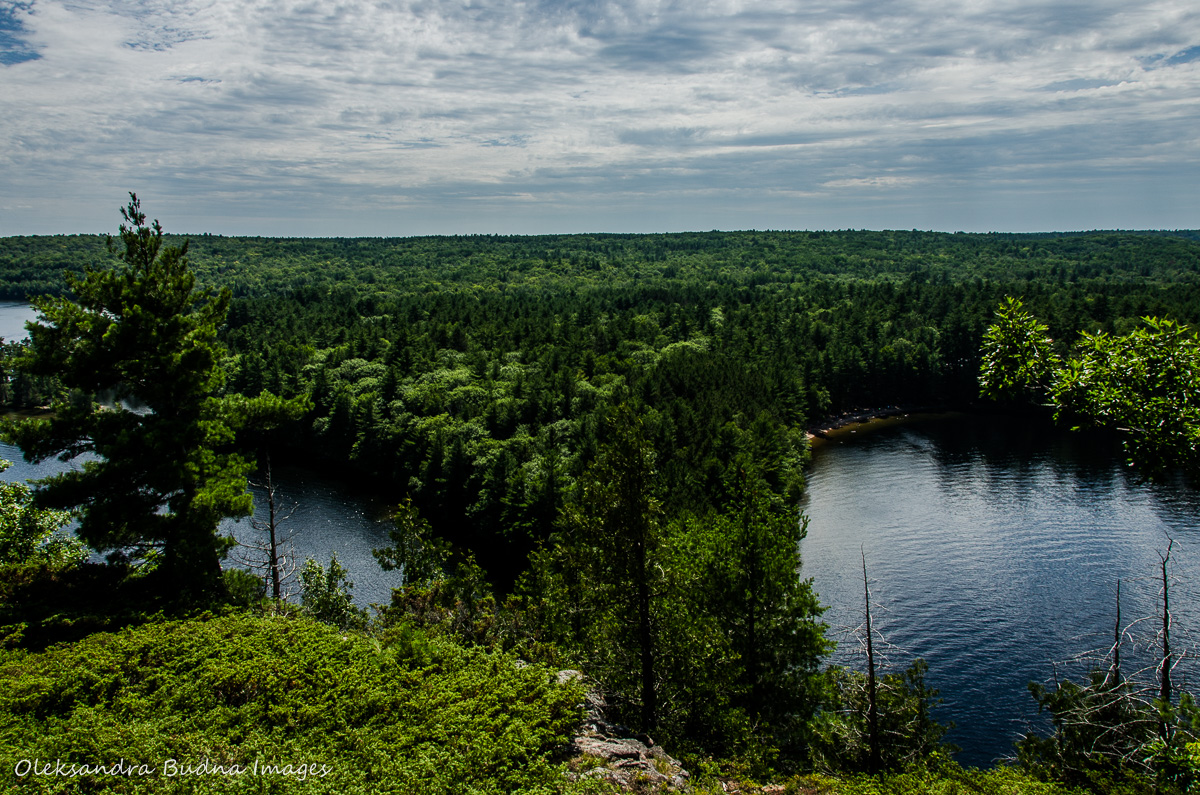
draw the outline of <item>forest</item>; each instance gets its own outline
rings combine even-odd
[[[831,669],[819,598],[798,574],[808,434],[846,412],[890,407],[970,407],[980,401],[980,375],[999,372],[995,347],[1033,328],[1045,355],[1065,355],[1080,332],[1123,338],[1140,333],[1146,316],[1200,322],[1200,232],[1013,234],[845,231],[362,239],[284,239],[165,235],[141,221],[135,198],[116,247],[102,235],[0,238],[0,299],[37,301],[50,326],[25,343],[4,343],[0,387],[8,437],[41,457],[89,449],[116,463],[8,500],[25,505],[43,540],[54,509],[83,511],[79,535],[110,562],[88,565],[58,541],[3,549],[0,618],[8,639],[0,673],[20,686],[1,704],[0,736],[25,749],[56,719],[64,750],[86,729],[76,701],[95,711],[114,693],[138,693],[147,671],[112,662],[109,684],[49,684],[110,631],[154,659],[180,622],[200,622],[197,638],[250,618],[227,603],[249,605],[274,622],[289,609],[266,596],[270,584],[219,570],[226,548],[212,535],[213,517],[248,511],[237,484],[271,458],[314,461],[393,503],[392,545],[376,556],[405,577],[386,612],[369,618],[342,597],[337,560],[313,562],[304,572],[304,611],[399,665],[491,677],[504,654],[547,669],[579,668],[603,687],[612,717],[669,748],[703,780],[787,781],[791,791],[1069,791],[1187,791],[1196,765],[1187,747],[1194,704],[1168,695],[1150,734],[1162,733],[1154,764],[1057,758],[1037,741],[1026,745],[1018,768],[966,772],[952,763],[920,661],[877,684],[873,673]],[[544,751],[578,694],[550,691],[527,729],[534,746],[502,749],[470,771],[479,791],[557,791]],[[245,656],[228,662],[229,678],[262,697],[226,696],[226,707],[254,712],[264,748],[273,743],[272,702],[303,713],[307,706],[260,676]],[[279,633],[306,633],[312,649],[331,643],[319,624],[241,628],[280,655]],[[310,719],[314,749],[350,753],[336,738],[362,729]],[[505,753],[524,759],[529,779],[485,777]],[[96,408],[104,392],[151,406],[150,415]],[[148,316],[189,323],[175,343],[147,330]],[[454,791],[453,778],[432,780],[406,768],[411,791]],[[215,749],[222,719],[187,734],[194,748]],[[1017,412],[1039,384],[989,393]],[[148,738],[172,720],[153,712],[139,753],[166,752]],[[1078,707],[1062,690],[1042,698],[1058,716]],[[85,611],[74,602],[100,588],[107,595]],[[396,687],[363,679],[361,698]],[[124,498],[95,498],[97,484]],[[338,786],[378,791],[345,777]],[[359,656],[347,668],[376,670]],[[178,460],[181,438],[195,456]]]

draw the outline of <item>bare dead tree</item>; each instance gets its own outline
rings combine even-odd
[[[868,711],[867,717],[869,740],[869,772],[873,774],[878,772],[880,767],[880,752],[878,730],[878,719],[877,688],[871,615],[870,608],[870,595],[865,558],[865,549],[860,548],[862,558],[864,590],[867,660]]]
[[[1082,653],[1071,659],[1074,664],[1087,664],[1089,673],[1082,683],[1058,679],[1056,665],[1053,688],[1031,684],[1031,689],[1043,708],[1051,712],[1055,731],[1048,742],[1030,731],[1020,743],[1022,755],[1059,769],[1064,774],[1086,781],[1087,771],[1099,769],[1122,770],[1145,776],[1155,776],[1160,750],[1197,739],[1187,704],[1192,702],[1178,686],[1174,676],[1177,667],[1193,654],[1176,642],[1170,600],[1172,585],[1169,569],[1174,542],[1169,536],[1167,549],[1159,553],[1160,565],[1151,581],[1156,581],[1161,614],[1141,617],[1127,624],[1123,623],[1121,604],[1121,580],[1117,582],[1115,619],[1111,645],[1106,650]],[[1157,625],[1153,632],[1138,628]],[[1183,692],[1178,707],[1172,701]]]
[[[934,721],[930,710],[938,704],[937,691],[925,686],[925,677],[928,667],[923,659],[913,659],[903,670],[892,665],[891,656],[908,657],[906,653],[889,642],[879,629],[877,614],[882,607],[874,601],[863,548],[862,559],[864,609],[861,622],[856,627],[843,627],[842,632],[857,640],[857,653],[865,657],[865,670],[839,666],[831,666],[832,700],[828,719],[820,722],[812,750],[818,765],[830,771],[864,770],[873,774],[899,768],[924,758],[937,749],[949,727]]]
[[[1120,659],[1120,654],[1122,641],[1121,610],[1120,595],[1121,581],[1118,577],[1116,585],[1116,603],[1114,627],[1114,638],[1111,650],[1112,663],[1109,669],[1109,673],[1105,685],[1113,688],[1121,682]]]
[[[268,514],[266,519],[251,518],[250,525],[257,533],[253,539],[239,542],[239,551],[233,555],[237,561],[263,578],[271,592],[271,597],[278,608],[285,599],[294,594],[286,587],[294,581],[298,565],[291,532],[281,526],[291,518],[298,506],[294,500],[281,508],[277,486],[273,480],[269,451],[266,456],[265,483],[251,481],[252,485],[264,489],[267,497]]]
[[[1168,535],[1169,543],[1165,554],[1160,553],[1162,581],[1162,619],[1161,642],[1161,661],[1159,671],[1159,682],[1160,686],[1159,701],[1165,705],[1170,704],[1172,694],[1171,675],[1173,669],[1170,642],[1171,616],[1170,611],[1168,565],[1174,542]],[[1168,741],[1170,729],[1166,720],[1160,720],[1160,736],[1164,742]]]

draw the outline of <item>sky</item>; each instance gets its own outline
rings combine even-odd
[[[396,236],[485,233],[654,232],[719,229],[925,229],[949,231],[1047,231],[1200,227],[1200,4],[1193,0],[697,0],[679,3],[650,0],[183,0],[0,0],[0,235],[114,232],[130,190],[169,232],[283,236]]]

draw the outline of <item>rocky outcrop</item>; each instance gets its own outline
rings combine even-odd
[[[584,705],[585,715],[570,744],[563,750],[571,759],[571,776],[597,778],[611,782],[627,792],[675,792],[688,790],[689,775],[677,760],[670,756],[647,735],[634,733],[626,727],[608,722],[605,712],[607,706],[602,693],[592,685],[586,692]],[[557,673],[559,684],[574,680],[587,682],[580,671],[566,670]]]

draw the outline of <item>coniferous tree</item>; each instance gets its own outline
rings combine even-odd
[[[253,421],[279,417],[297,408],[267,394],[254,399],[216,397],[225,376],[219,364],[225,352],[216,335],[230,304],[229,290],[214,293],[200,288],[187,260],[187,246],[165,246],[159,222],[148,225],[137,197],[131,193],[119,234],[121,250],[109,245],[119,262],[114,268],[85,269],[83,275],[66,277],[74,297],[43,297],[34,301],[40,320],[30,325],[32,348],[19,364],[34,374],[59,376],[71,396],[55,404],[52,416],[9,426],[8,431],[30,461],[92,455],[83,465],[42,480],[37,497],[42,505],[80,511],[79,536],[95,549],[120,559],[158,559],[163,581],[191,597],[213,592],[219,583],[220,562],[232,542],[216,533],[221,518],[248,515],[253,507],[245,479],[253,464],[233,449],[237,431]]]
[[[655,615],[656,601],[663,595],[658,583],[661,571],[653,564],[663,540],[660,503],[657,498],[653,448],[646,440],[641,421],[627,405],[617,409],[611,426],[613,437],[581,479],[577,497],[563,513],[562,561],[566,564],[565,579],[584,592],[581,601],[593,603],[583,632],[591,636],[583,643],[602,653],[615,655],[623,661],[606,668],[614,672],[634,671],[632,687],[617,685],[636,704],[641,731],[652,732],[657,728],[658,712],[657,654],[659,629]]]

